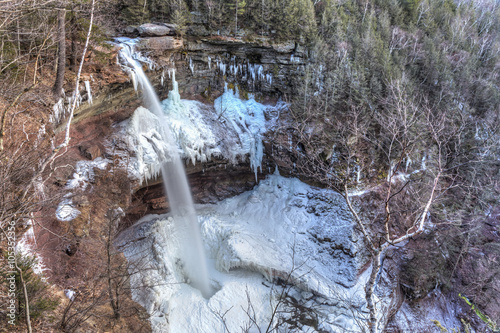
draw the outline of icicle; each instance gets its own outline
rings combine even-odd
[[[427,157],[425,153],[424,154],[422,158],[421,165],[421,170],[426,170],[426,159]]]
[[[208,64],[210,70],[211,68],[211,58],[212,57],[208,56]]]
[[[58,124],[64,115],[65,114],[65,110],[62,97],[61,97],[55,105],[54,103],[53,110],[53,115],[51,115],[50,119],[53,124]]]
[[[259,80],[263,80],[262,79],[264,76],[263,70],[263,66],[261,65],[258,66],[258,71],[257,75]]]
[[[268,82],[271,86],[273,78],[271,73],[267,73],[269,74],[266,74],[266,78],[267,84]]]
[[[87,79],[85,82],[84,80],[85,87],[88,94],[88,102],[89,104],[93,104],[92,94],[91,91],[90,83]]]
[[[392,164],[390,165],[387,177],[387,181],[389,182],[394,174],[394,169],[396,165],[396,162],[395,161],[390,163]]]
[[[38,132],[37,138],[37,142],[40,142],[46,134],[46,131],[45,124],[42,124]]]
[[[249,64],[248,66],[248,70],[253,81],[255,81],[256,77],[255,68],[253,64]]]
[[[407,155],[405,170],[407,173],[408,171],[408,169],[412,162],[411,158]]]
[[[194,75],[194,65],[191,58],[189,58],[189,67],[193,75]]]

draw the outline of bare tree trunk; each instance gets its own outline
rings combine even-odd
[[[74,12],[72,12],[71,21],[70,19],[71,37],[71,48],[70,63],[71,69],[72,71],[76,71],[77,61],[77,44],[76,46],[77,40],[77,32],[76,21],[76,17]]]
[[[370,333],[377,333],[377,318],[376,307],[374,303],[373,296],[376,283],[376,279],[380,269],[381,269],[381,251],[377,249],[372,255],[372,270],[368,281],[365,287],[365,296],[367,303],[367,307],[370,313],[368,325],[369,327]]]
[[[25,302],[26,320],[28,333],[32,333],[32,329],[31,325],[30,314],[29,301],[28,294],[25,281],[24,281],[22,269],[18,266],[17,261],[16,259],[15,262],[15,266],[17,270],[19,273],[21,283],[23,287],[23,293],[25,298]]]
[[[235,37],[237,37],[238,20],[238,10],[239,0],[236,0],[235,9]]]
[[[65,41],[66,37],[65,30],[65,23],[66,9],[60,9],[58,13],[58,54],[57,67],[56,80],[53,89],[54,96],[56,100],[60,98],[62,94],[64,78],[65,71],[66,53],[66,45]]]

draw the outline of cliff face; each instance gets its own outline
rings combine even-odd
[[[103,249],[96,242],[106,231],[110,218],[110,209],[120,209],[125,213],[117,226],[113,226],[114,233],[128,228],[145,215],[169,212],[168,202],[165,197],[161,178],[153,177],[146,180],[132,177],[130,171],[138,156],[124,134],[132,116],[141,103],[141,93],[134,90],[132,82],[121,74],[100,87],[92,104],[84,103],[77,111],[72,132],[72,145],[63,158],[65,163],[73,165],[79,160],[75,170],[63,169],[54,172],[54,187],[70,198],[71,202],[48,209],[48,216],[61,211],[75,209],[81,213],[67,224],[49,217],[47,223],[54,229],[72,236],[64,241],[43,230],[39,231],[40,237],[49,244],[40,255],[47,258],[46,265],[52,268],[52,279],[69,289],[81,284],[81,273],[96,270],[89,257]],[[200,38],[171,36],[176,33],[165,29],[158,32],[140,32],[143,36],[137,47],[151,60],[148,74],[162,100],[167,98],[171,85],[168,71],[175,68],[180,93],[183,98],[199,101],[207,105],[205,117],[214,123],[223,123],[219,143],[232,136],[229,117],[213,103],[222,102],[226,84],[229,89],[238,87],[240,96],[255,94],[255,99],[266,104],[276,104],[278,99],[298,92],[294,78],[304,76],[307,53],[303,47],[294,42],[272,44],[264,39],[246,42],[225,37]],[[301,173],[301,156],[307,153],[296,135],[297,126],[285,109],[280,110],[271,108],[263,113],[268,127],[267,132],[262,134],[263,150],[262,166],[256,176],[247,156],[235,161],[222,154],[207,161],[193,163],[190,159],[185,158],[185,165],[195,202],[201,204],[213,204],[250,190],[277,167],[283,175],[292,175],[314,184],[316,180]],[[403,302],[400,287],[394,282],[404,259],[395,251],[387,255],[379,292],[390,308],[391,314],[397,313],[389,327],[394,330],[412,330],[418,327],[433,330],[430,320],[438,319],[452,326],[461,325],[451,313],[464,311],[460,304],[434,301],[442,295],[437,290],[425,298],[422,304],[434,305],[436,309],[432,316],[415,325],[405,318],[418,317],[418,303]],[[331,256],[345,248],[337,247],[335,235],[313,240]],[[356,268],[362,273],[367,254],[344,253],[346,260],[356,260]],[[303,131],[310,133],[313,138],[322,129],[304,124]],[[469,260],[456,267],[461,271],[470,272],[473,265]],[[327,156],[331,155],[325,144],[318,141],[316,145]],[[311,205],[309,214],[320,214]],[[398,272],[391,276],[391,270]]]
[[[158,25],[149,25],[148,29],[142,32],[137,47],[152,63],[147,73],[161,99],[166,99],[171,86],[169,70],[175,69],[181,97],[211,103],[223,93],[225,85],[238,88],[240,93],[245,97],[249,94],[256,94],[256,98],[266,103],[275,103],[277,99],[293,93],[297,90],[292,78],[303,75],[306,55],[306,49],[294,42],[271,44],[265,39],[249,42],[227,38],[217,37],[197,39],[190,37],[183,38],[172,36],[172,31],[168,29],[158,29]],[[78,146],[78,152],[86,158],[94,159],[97,157],[109,155],[105,146],[110,133],[109,127],[128,119],[141,103],[141,91],[134,91],[132,84],[121,79],[104,85],[93,99],[93,104],[85,103],[76,111],[74,124],[73,144]],[[216,158],[206,163],[193,164],[186,161],[186,171],[189,176],[195,201],[201,203],[211,203],[252,188],[257,183],[248,162],[243,161],[236,165],[225,159]],[[129,214],[126,219],[129,223],[146,213],[156,213],[165,212],[168,208],[163,192],[160,179],[149,179],[147,183],[134,185],[134,194]],[[288,155],[290,136],[286,129],[275,127],[275,133],[264,137],[265,154],[262,167],[257,178],[262,179],[269,171],[273,172],[277,164],[287,173],[293,172],[293,159]],[[70,175],[58,175],[60,183]],[[125,154],[134,155],[133,151]]]
[[[109,65],[110,74],[97,80],[90,66],[83,78],[89,81],[92,92],[82,90],[83,101],[77,110],[71,129],[71,140],[67,150],[58,160],[64,167],[55,169],[46,187],[55,200],[40,213],[41,228],[35,227],[34,231],[37,241],[45,246],[35,249],[45,266],[49,281],[80,295],[72,310],[79,314],[95,301],[87,291],[93,290],[95,295],[106,295],[108,288],[106,280],[109,270],[121,274],[131,266],[121,254],[107,251],[109,243],[118,232],[125,229],[149,213],[166,213],[169,209],[160,178],[143,180],[131,177],[130,166],[137,158],[137,153],[128,142],[123,132],[137,108],[141,105],[141,92],[134,90],[132,79],[126,77],[120,66]],[[286,79],[300,72],[303,59],[289,61],[294,53],[299,53],[300,47],[292,43],[274,46],[219,39],[191,40],[168,36],[144,38],[138,46],[155,62],[148,74],[161,98],[166,98],[171,85],[167,70],[175,68],[182,97],[200,101],[210,105],[223,94],[226,81],[230,90],[238,86],[241,95],[255,93],[257,100],[273,105],[280,97],[292,92],[294,86]],[[266,174],[274,172],[276,165],[272,158],[272,149],[280,145],[278,141],[268,144],[272,138],[263,134],[265,151],[257,176],[247,157],[240,156],[235,160],[219,155],[206,162],[186,160],[186,169],[195,203],[214,203],[252,189]],[[115,296],[121,299],[120,311],[123,316],[116,330],[137,332],[150,330],[146,315],[130,298],[128,281],[121,281]],[[217,106],[207,108],[207,116],[213,115],[232,136],[236,135],[225,116],[216,116]],[[98,301],[102,311],[111,312],[108,301]],[[265,113],[266,122],[278,116],[275,110]],[[82,325],[105,327],[105,323],[96,320]],[[61,124],[55,135],[63,136]],[[93,94],[93,103],[88,103],[89,94]],[[283,141],[283,150],[287,149],[288,141]],[[113,257],[111,268],[106,258]]]

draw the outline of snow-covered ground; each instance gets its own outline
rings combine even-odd
[[[125,254],[130,263],[131,283],[134,299],[144,306],[151,315],[151,320],[155,332],[224,332],[224,322],[229,332],[240,332],[242,325],[253,322],[247,312],[255,313],[256,324],[265,330],[271,319],[272,308],[277,304],[277,294],[282,290],[271,282],[279,281],[294,285],[290,292],[294,299],[314,315],[314,326],[330,332],[360,331],[352,315],[354,310],[360,317],[364,316],[363,285],[364,278],[356,276],[361,264],[360,246],[362,242],[354,230],[351,218],[340,196],[330,191],[311,187],[297,180],[271,175],[252,190],[214,205],[199,205],[197,210],[205,246],[210,262],[210,280],[215,293],[208,301],[186,281],[179,258],[176,233],[171,216],[148,215],[118,237],[116,244]],[[313,328],[303,322],[296,331],[313,332]],[[283,316],[291,316],[289,309]],[[251,331],[257,331],[255,325]]]
[[[28,228],[21,239],[17,242],[16,247],[16,253],[22,258],[29,260],[33,260],[32,268],[35,274],[41,275],[44,280],[44,273],[47,269],[43,261],[43,259],[36,251],[37,243],[34,231],[33,221],[30,218],[27,222]]]
[[[69,191],[84,191],[88,188],[89,184],[93,182],[95,177],[94,168],[105,170],[111,161],[101,157],[99,157],[94,160],[83,160],[76,163],[75,169],[71,179],[68,180],[65,188]],[[72,192],[68,192],[61,201],[58,206],[55,213],[57,219],[61,221],[72,221],[82,213],[74,206],[71,198],[73,194]]]

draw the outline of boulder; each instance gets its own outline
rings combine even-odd
[[[124,33],[129,36],[137,36],[138,32],[138,30],[137,26],[128,26],[124,29]]]
[[[274,49],[275,50],[279,53],[291,53],[295,48],[295,42],[293,41],[288,41],[281,43],[272,45]]]
[[[79,148],[80,152],[82,155],[90,160],[93,160],[97,158],[98,157],[102,156],[102,152],[98,145],[94,145],[89,147],[81,146]]]
[[[169,36],[165,36],[163,37],[153,37],[145,38],[141,39],[137,46],[139,50],[149,50],[158,51],[173,50],[183,48],[183,40],[179,39]]]
[[[177,30],[177,26],[173,24],[159,24],[147,23],[138,27],[137,29],[141,37],[154,37],[171,36],[175,35]]]

